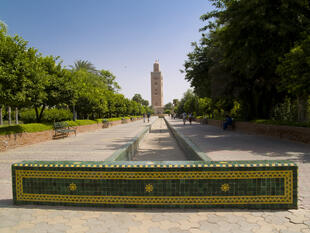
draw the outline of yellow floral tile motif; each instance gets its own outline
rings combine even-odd
[[[229,184],[225,184],[227,183],[221,185],[221,189],[224,193],[225,192],[229,191],[230,187]]]
[[[75,191],[77,188],[76,184],[72,183],[69,185],[70,192],[71,191]]]
[[[210,204],[214,205],[231,204],[293,204],[293,170],[251,171],[192,171],[160,172],[130,172],[124,171],[118,172],[108,171],[110,172],[98,171],[55,171],[21,170],[16,170],[16,200],[19,201],[65,203],[79,203],[102,204],[144,204],[159,205],[166,204],[203,205]],[[212,179],[216,180],[225,179],[257,179],[284,178],[284,195],[234,196],[131,196],[77,195],[41,194],[34,194],[24,193],[23,188],[23,178],[42,178],[79,179],[122,179],[137,180],[152,179],[156,180],[175,179]]]
[[[145,187],[146,192],[152,192],[153,190],[153,185],[149,184],[148,183]]]

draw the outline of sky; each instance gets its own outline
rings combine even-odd
[[[199,30],[205,23],[200,20],[200,16],[213,9],[209,1],[204,0],[76,0],[1,0],[0,19],[8,25],[8,31],[10,35],[17,34],[29,42],[29,46],[37,48],[43,55],[59,56],[65,66],[72,65],[75,61],[80,59],[89,61],[98,69],[103,69],[111,71],[122,88],[120,92],[128,98],[132,98],[135,93],[141,94],[144,99],[151,100],[150,73],[153,68],[153,64],[158,58],[163,77],[163,89],[164,103],[172,102],[175,98],[180,99],[190,86],[180,71],[182,69],[188,53],[192,51],[191,42],[198,41],[201,37]]]

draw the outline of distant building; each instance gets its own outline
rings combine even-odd
[[[159,68],[159,64],[157,60],[156,60],[153,66],[153,72],[151,72],[151,103],[153,107],[155,114],[159,114],[163,113],[164,110],[163,105],[163,78],[161,72]]]

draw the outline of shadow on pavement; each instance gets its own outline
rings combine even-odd
[[[110,207],[112,208],[106,207],[86,207],[64,206],[56,205],[52,206],[44,205],[14,205],[12,199],[0,199],[0,208],[26,209],[39,210],[63,210],[80,211],[113,212],[126,212],[130,213],[134,212],[151,213],[183,213],[214,212],[268,212],[272,213],[273,212],[287,212],[287,210],[277,210],[255,209],[234,209],[212,208],[208,209],[198,208],[169,208],[118,208]]]

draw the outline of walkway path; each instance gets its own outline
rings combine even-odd
[[[279,211],[212,209],[129,209],[88,208],[44,206],[15,206],[11,204],[10,185],[5,184],[10,182],[10,170],[6,167],[15,160],[32,159],[64,159],[102,160],[110,153],[132,134],[136,127],[144,123],[138,122],[102,130],[93,133],[83,134],[60,141],[53,141],[25,147],[3,153],[0,153],[1,168],[0,211],[0,233],[14,233],[18,232],[25,233],[45,233],[49,232],[66,233],[138,233],[187,233],[256,232],[262,233],[274,232],[291,233],[310,232],[310,210],[308,203],[309,175],[309,158],[310,146],[302,144],[270,138],[236,133],[229,131],[223,131],[215,127],[195,124],[183,126],[181,122],[172,120],[171,123],[180,130],[214,159],[218,160],[227,159],[260,159],[287,158],[292,159],[300,165],[300,193],[303,198],[299,210]],[[71,147],[63,153],[60,147],[64,143],[62,148]],[[117,129],[124,130],[121,135],[116,134]]]
[[[86,133],[77,134],[77,136],[72,136],[62,139],[47,141],[45,142],[17,148],[0,153],[0,199],[9,199],[12,197],[11,182],[11,164],[23,160],[39,160],[60,161],[64,160],[79,161],[79,160],[86,161],[102,161],[111,155],[139,133],[143,129],[150,123],[143,123],[143,120],[139,120],[131,123],[118,125],[112,127]],[[151,122],[157,119],[152,117]]]
[[[142,161],[171,161],[186,160],[186,157],[184,153],[178,145],[172,134],[169,131],[164,119],[158,118],[152,126],[150,133],[146,135],[142,142],[140,143],[139,148],[133,160]]]
[[[220,128],[213,126],[199,124],[195,122],[191,125],[187,124],[184,126],[181,120],[174,120],[168,119],[171,125],[178,130],[184,135],[191,139],[195,144],[213,160],[275,160],[284,159],[291,160],[297,163],[299,168],[299,207],[310,210],[310,145],[271,137],[245,134],[227,130],[225,131]]]

